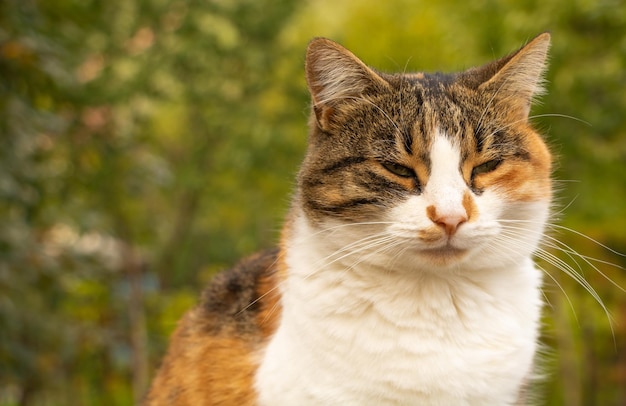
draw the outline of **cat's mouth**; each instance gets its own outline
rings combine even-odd
[[[421,254],[437,261],[444,261],[455,260],[459,259],[465,255],[469,251],[466,249],[461,249],[448,244],[444,246],[436,248],[431,248],[418,250]]]

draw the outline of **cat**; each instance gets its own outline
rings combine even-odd
[[[251,256],[213,279],[198,304],[180,320],[161,366],[143,403],[147,405],[510,405],[528,403],[528,387],[533,380],[542,306],[541,292],[542,274],[531,259],[543,235],[552,200],[551,155],[543,139],[529,123],[530,104],[541,92],[551,34],[543,33],[514,53],[483,66],[452,74],[382,73],[367,66],[352,53],[331,40],[316,37],[307,48],[305,70],[312,101],[307,152],[297,178],[297,187],[278,248]]]

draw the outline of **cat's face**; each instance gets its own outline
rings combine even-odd
[[[528,114],[531,97],[537,92],[550,37],[544,34],[516,53],[483,67],[452,75],[399,74],[389,75],[374,72],[346,50],[327,40],[316,40],[311,43],[307,57],[307,76],[314,103],[308,152],[300,173],[298,198],[310,224],[320,230],[329,230],[328,241],[336,241],[338,250],[351,245],[361,258],[389,266],[428,269],[454,268],[470,261],[477,268],[521,260],[531,254],[541,237],[551,198],[550,155],[542,139],[528,124]]]

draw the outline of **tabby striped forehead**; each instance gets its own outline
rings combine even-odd
[[[503,157],[528,158],[528,153],[524,147],[525,122],[520,122],[517,117],[510,117],[508,110],[494,108],[492,96],[480,94],[457,83],[454,74],[428,74],[398,75],[383,75],[391,86],[383,92],[375,91],[333,110],[333,133],[341,137],[341,145],[334,145],[333,150],[344,146],[353,152],[360,151],[364,154],[373,153],[379,158],[389,157],[396,158],[406,154],[422,160],[424,165],[430,167],[428,155],[436,130],[440,130],[460,146],[463,162],[472,155],[481,154]],[[338,139],[323,139],[336,143]],[[364,150],[369,146],[371,151]]]
[[[494,109],[489,98],[483,97],[454,83],[454,75],[433,75],[421,74],[404,77],[394,77],[389,81],[394,85],[396,94],[381,103],[389,109],[388,113],[382,111],[374,112],[374,116],[381,115],[387,120],[393,120],[394,129],[389,136],[372,133],[372,137],[380,137],[379,147],[392,141],[396,150],[391,154],[395,158],[399,158],[403,155],[411,156],[421,161],[429,173],[431,165],[429,153],[436,133],[443,134],[459,147],[461,154],[461,163],[472,157],[480,156],[486,159],[504,159],[511,158],[529,160],[529,153],[525,145],[525,123],[509,117],[507,111]],[[378,142],[373,138],[372,142],[375,146]]]

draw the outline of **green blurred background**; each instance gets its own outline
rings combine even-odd
[[[1,0],[0,13],[0,405],[131,405],[139,400],[162,355],[174,325],[214,273],[234,263],[241,256],[274,244],[289,202],[295,172],[304,152],[309,104],[303,73],[303,56],[308,39],[326,35],[344,44],[370,65],[386,70],[460,70],[502,56],[544,30],[554,34],[546,97],[533,109],[534,123],[542,130],[557,157],[558,198],[555,205],[556,221],[621,252],[626,252],[626,5],[623,0],[419,1],[174,0]],[[583,255],[616,265],[597,262],[598,270],[568,252],[560,255],[597,290],[611,315],[611,320],[587,291],[557,268],[546,265],[545,381],[540,390],[543,405],[626,405],[626,295],[599,272],[626,288],[625,259],[577,234],[558,228],[551,234]]]

